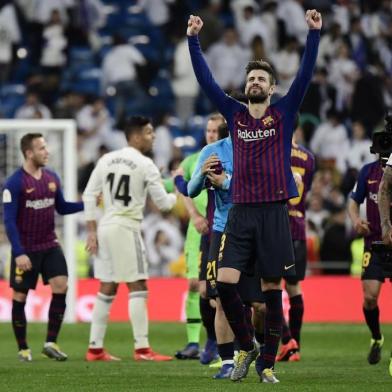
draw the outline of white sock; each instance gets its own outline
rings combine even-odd
[[[112,302],[115,296],[109,296],[102,293],[98,292],[94,306],[90,330],[89,348],[103,348],[104,339],[106,332],[108,319]]]
[[[234,364],[234,359],[226,359],[228,360],[223,360],[222,362],[222,366],[225,365],[229,364],[232,365]]]
[[[136,291],[129,294],[128,306],[129,314],[130,319],[133,331],[134,341],[134,348],[136,349],[145,348],[149,347],[148,334],[148,320],[147,303],[147,299],[148,291]]]

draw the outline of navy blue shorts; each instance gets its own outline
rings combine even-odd
[[[207,280],[207,296],[210,298],[215,298],[219,295],[216,289],[217,271],[217,260],[220,250],[221,244],[221,240],[223,233],[219,232],[213,232],[211,237],[209,254],[207,266],[207,272],[206,276]],[[256,302],[265,302],[265,300],[261,288],[261,281],[260,277],[253,276],[249,276],[242,272],[237,288],[243,302],[249,303]]]
[[[292,277],[287,277],[286,280],[288,283],[292,283],[294,284],[305,279],[307,263],[307,248],[305,240],[294,240],[293,243],[294,252],[295,260],[295,265],[296,275]]]
[[[381,262],[382,262],[381,257],[377,252],[366,249],[364,251],[362,262],[362,267],[361,280],[376,280],[381,282],[385,282],[385,274]],[[392,278],[389,279],[392,281]]]
[[[218,260],[218,268],[228,267],[233,268],[251,275],[256,274],[264,279],[271,278],[279,278],[289,276],[295,276],[295,261],[287,207],[285,202],[274,202],[272,203],[242,204],[234,204],[229,213],[228,219],[222,240],[221,249]]]
[[[36,252],[27,253],[27,255],[30,259],[32,264],[32,269],[29,271],[23,271],[16,267],[15,257],[13,255],[11,260],[10,281],[10,286],[17,291],[18,289],[22,290],[35,289],[38,279],[40,273],[44,283],[46,285],[50,279],[59,276],[68,276],[67,264],[62,249],[59,247],[58,247]]]

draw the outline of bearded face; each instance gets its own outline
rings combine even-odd
[[[247,80],[245,88],[245,94],[248,99],[250,103],[264,103],[269,97],[273,91],[273,87],[271,86],[269,74],[263,70],[256,69],[249,72],[247,76]]]

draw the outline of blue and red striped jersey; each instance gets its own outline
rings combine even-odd
[[[363,203],[366,199],[366,213],[367,221],[369,222],[370,234],[364,237],[366,250],[370,250],[373,241],[382,241],[382,234],[380,222],[380,217],[378,207],[378,193],[379,185],[381,181],[383,173],[382,167],[379,161],[373,162],[363,166],[359,173],[357,182],[351,194],[351,198],[359,205]]]
[[[302,182],[298,189],[299,196],[295,198],[290,199],[288,203],[289,216],[292,239],[295,240],[306,240],[305,227],[305,204],[306,196],[311,187],[311,185],[315,169],[315,159],[313,154],[303,146],[293,144],[291,150],[291,166],[292,172],[300,174],[302,178]]]
[[[12,252],[15,257],[28,252],[40,251],[59,246],[58,240],[55,231],[55,223],[54,212],[55,210],[61,214],[69,214],[83,210],[83,203],[70,203],[65,201],[63,195],[59,178],[55,173],[43,168],[41,179],[36,179],[28,173],[21,167],[11,176],[6,181],[3,192],[4,218],[4,222],[7,234],[12,246]]]
[[[285,200],[299,196],[291,170],[290,160],[291,144],[295,117],[311,79],[317,55],[320,32],[319,30],[311,30],[308,35],[307,42],[299,71],[287,94],[276,102],[268,107],[263,117],[259,119],[253,118],[249,112],[247,106],[227,95],[216,83],[203,57],[197,36],[188,36],[188,41],[191,58],[195,74],[203,90],[226,119],[232,139],[234,167],[232,180],[233,188],[233,203],[253,203]]]

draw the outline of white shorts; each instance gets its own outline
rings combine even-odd
[[[94,277],[104,282],[134,282],[140,280],[144,280],[148,278],[148,268],[144,246],[140,231],[134,228],[118,225],[106,225],[98,227],[98,254],[94,263]]]

